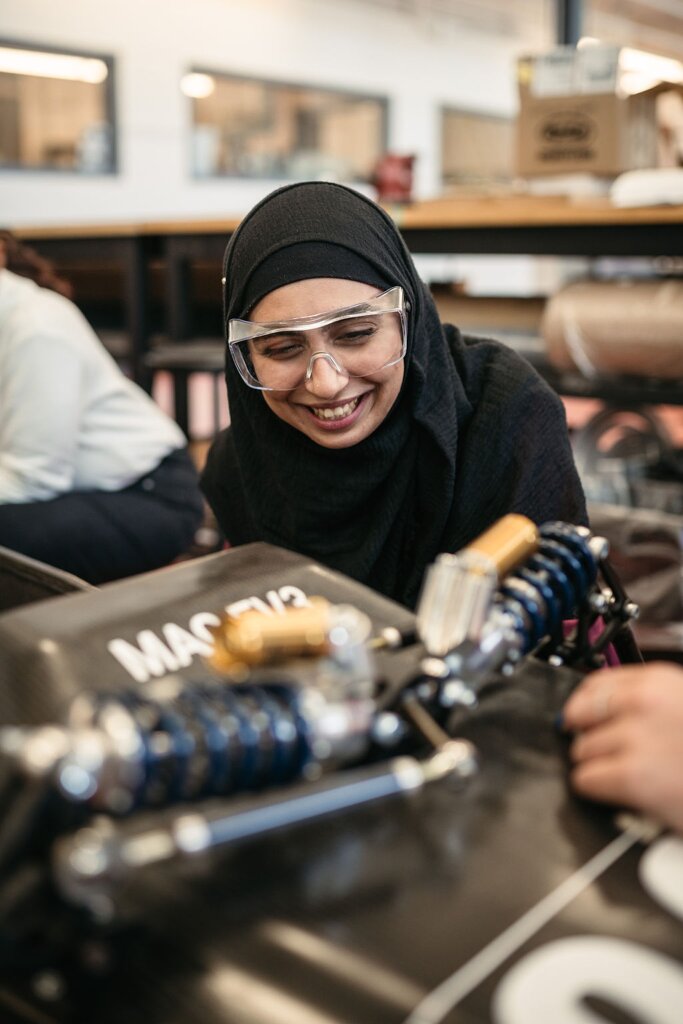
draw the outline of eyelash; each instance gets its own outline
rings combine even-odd
[[[372,336],[375,332],[374,326],[368,326],[347,331],[333,339],[333,342],[354,341],[363,340]],[[296,342],[289,342],[278,347],[264,348],[260,354],[266,358],[276,358],[287,355],[298,346]]]
[[[338,336],[335,341],[353,340],[369,338],[374,334],[374,328],[370,327],[360,328],[346,332]]]
[[[260,354],[266,358],[276,358],[279,356],[285,355],[293,349],[297,347],[296,343],[291,342],[284,345],[280,345],[279,347],[265,348]]]

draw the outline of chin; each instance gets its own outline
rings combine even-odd
[[[326,436],[322,438],[309,436],[317,445],[330,449],[340,449],[354,446],[364,439],[367,435],[364,433],[354,437],[349,436],[343,437]]]

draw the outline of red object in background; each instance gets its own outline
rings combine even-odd
[[[379,160],[375,167],[372,178],[372,183],[377,190],[377,202],[410,202],[412,197],[413,175],[413,168],[415,160],[415,155],[402,155],[391,153],[386,153]]]

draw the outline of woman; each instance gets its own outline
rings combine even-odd
[[[95,584],[160,567],[188,548],[201,519],[203,507],[197,479],[182,432],[141,390],[123,376],[77,308],[68,300],[69,286],[56,277],[49,263],[21,244],[8,232],[0,232],[0,545],[61,568]]]
[[[455,327],[440,324],[436,308],[393,222],[377,205],[348,188],[336,184],[312,182],[283,187],[259,203],[243,221],[227,247],[224,268],[224,309],[229,342],[226,369],[232,424],[213,444],[201,484],[227,538],[233,545],[262,540],[301,552],[411,607],[415,605],[425,568],[441,550],[455,551],[508,511],[522,512],[538,522],[554,519],[585,523],[585,502],[571,456],[562,404],[524,360],[496,342],[463,337]],[[261,326],[274,321],[286,322],[272,329]]]

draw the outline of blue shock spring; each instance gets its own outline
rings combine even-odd
[[[104,717],[112,707],[125,710],[129,726],[135,733],[142,755],[139,762],[138,781],[128,809],[158,806],[215,795],[223,795],[285,783],[299,776],[312,755],[308,724],[300,712],[298,690],[284,685],[241,686],[208,683],[187,685],[172,699],[160,701],[135,691],[92,697],[91,724],[96,728],[103,724]]]
[[[595,582],[598,568],[586,536],[575,527],[561,522],[550,522],[541,527],[538,551],[510,576],[502,581],[497,597],[497,604],[507,613],[514,628],[520,637],[522,654],[533,650],[546,637],[558,643],[562,638],[562,621],[574,617]]]

